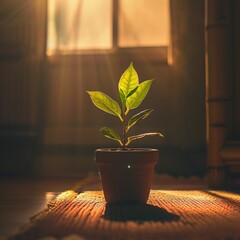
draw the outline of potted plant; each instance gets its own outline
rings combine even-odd
[[[127,148],[132,141],[148,136],[163,136],[160,132],[142,133],[138,135],[128,136],[130,129],[139,121],[145,119],[148,115],[152,113],[153,109],[147,109],[140,112],[129,118],[128,117],[129,111],[136,108],[142,103],[148,92],[153,81],[153,79],[139,83],[138,75],[131,62],[131,64],[122,75],[118,84],[118,89],[121,106],[115,101],[107,95],[98,91],[87,91],[94,105],[105,112],[115,116],[120,120],[122,127],[122,136],[120,137],[118,133],[109,127],[104,127],[100,129],[104,136],[118,142],[120,146],[119,148],[99,149],[96,150],[96,162],[98,165],[105,199],[107,203],[126,202],[136,202],[145,203],[148,198],[151,186],[152,178],[154,167],[158,160],[158,149],[140,148]]]

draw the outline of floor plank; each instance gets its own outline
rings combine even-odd
[[[29,218],[46,207],[47,203],[54,199],[60,192],[71,189],[74,185],[79,179],[72,178],[68,179],[1,179],[0,184],[0,240],[4,239],[18,231],[19,227],[29,222]]]

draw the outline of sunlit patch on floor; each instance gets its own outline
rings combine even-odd
[[[240,196],[237,194],[218,191],[196,190],[152,190],[147,204],[132,204],[106,205],[102,191],[86,191],[79,194],[74,191],[70,190],[60,194],[51,203],[45,211],[37,216],[34,220],[34,224],[25,231],[21,236],[30,239],[33,237],[42,238],[47,236],[62,237],[77,234],[87,239],[119,239],[157,239],[160,235],[167,239],[224,239],[225,236],[229,239],[240,239],[240,210]],[[53,196],[49,192],[49,197]]]

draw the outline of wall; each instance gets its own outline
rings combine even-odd
[[[234,100],[234,110],[235,108],[234,115],[234,128],[235,130],[233,138],[236,140],[240,140],[240,48],[239,44],[240,40],[240,30],[239,32],[240,24],[240,18],[239,14],[240,10],[240,2],[238,1],[234,1],[234,12],[233,27],[234,27],[233,31],[233,35],[234,43],[233,42],[234,50],[234,63],[235,61],[234,68],[234,78],[235,76],[234,83],[234,93],[233,93],[235,97]]]
[[[42,72],[41,64],[44,51],[44,24],[45,10],[44,1],[40,0],[33,1],[29,0],[24,1],[18,0],[3,0],[0,5],[0,160],[0,175],[13,175],[24,174],[33,170],[34,160],[38,139],[39,131],[38,127],[39,123],[38,109],[39,103],[39,91],[41,84],[40,80]]]
[[[35,126],[34,131],[42,146],[35,159],[31,170],[36,174],[47,175],[75,175],[95,169],[94,158],[94,148],[104,146],[113,146],[112,142],[102,137],[98,131],[100,127],[107,125],[111,127],[117,126],[117,122],[113,117],[101,112],[94,107],[85,92],[87,90],[98,90],[103,91],[114,97],[116,93],[118,80],[122,73],[132,60],[140,77],[140,81],[151,78],[156,78],[155,82],[141,108],[153,108],[155,112],[139,125],[141,131],[153,131],[158,130],[164,133],[165,139],[152,138],[137,142],[133,146],[151,146],[160,148],[160,160],[157,168],[158,172],[178,175],[203,175],[205,170],[205,90],[204,67],[204,0],[195,1],[187,0],[171,0],[171,6],[173,65],[168,65],[158,59],[162,53],[147,54],[143,52],[137,53],[132,52],[128,53],[124,52],[108,55],[94,56],[52,56],[42,60],[42,55],[35,52],[32,56],[36,58],[40,56],[40,60],[34,59],[33,61],[39,67],[44,66],[39,73],[35,74],[32,70],[31,64],[23,71],[25,75],[20,75],[14,70],[13,82],[26,81],[23,85],[10,84],[4,88],[4,95],[1,120],[2,129],[6,130],[6,126],[14,119],[32,116],[33,122],[23,119],[22,124],[29,126]],[[27,39],[38,46],[44,46],[44,18],[37,14],[30,19],[35,19],[37,26],[41,25],[39,29],[41,37],[35,38],[28,35]],[[22,91],[15,105],[9,103],[12,95],[21,88],[26,89],[27,95]],[[9,65],[5,66],[8,60],[4,59],[1,64],[9,72],[13,68]],[[10,73],[6,73],[0,82],[6,83]],[[38,84],[38,76],[41,80],[39,87],[32,87],[33,82]],[[44,1],[39,1],[40,9],[45,9]],[[19,32],[23,33],[25,27],[20,23]],[[20,105],[27,113],[16,111]],[[32,106],[25,109],[25,103]],[[30,72],[34,74],[24,78]],[[15,4],[21,2],[15,0]]]

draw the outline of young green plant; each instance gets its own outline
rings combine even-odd
[[[122,138],[113,129],[106,127],[101,128],[100,130],[104,135],[106,137],[119,142],[120,146],[124,149],[134,140],[140,139],[146,136],[159,136],[163,137],[163,134],[159,132],[142,133],[142,134],[131,136],[127,136],[129,129],[133,127],[138,121],[144,119],[152,113],[153,109],[147,109],[140,112],[133,116],[128,120],[127,118],[129,111],[138,107],[142,102],[145,98],[148,92],[153,81],[153,79],[144,81],[145,82],[139,83],[138,75],[131,62],[131,64],[122,75],[120,79],[118,84],[118,88],[119,96],[121,104],[121,109],[119,104],[107,95],[102,92],[98,91],[87,91],[94,105],[98,108],[106,112],[119,118],[121,122],[122,126]]]

